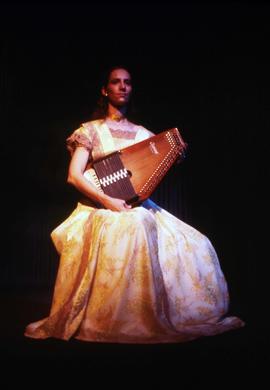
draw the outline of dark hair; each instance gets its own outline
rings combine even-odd
[[[129,67],[119,64],[121,65],[116,65],[112,66],[103,72],[100,78],[99,96],[96,105],[96,107],[93,112],[91,116],[92,121],[93,120],[99,119],[103,119],[106,117],[108,109],[108,100],[106,96],[102,95],[101,90],[102,88],[107,86],[112,72],[117,69],[124,69],[130,74],[132,79],[132,75],[129,69]],[[134,106],[133,98],[132,94],[131,96],[127,107],[126,118],[133,122],[137,122],[136,118],[136,110]]]

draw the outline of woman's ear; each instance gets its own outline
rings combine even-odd
[[[108,94],[105,88],[103,87],[102,86],[101,92],[103,96],[108,96]]]

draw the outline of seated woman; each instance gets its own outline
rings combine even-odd
[[[215,250],[207,237],[158,206],[149,199],[139,206],[133,208],[122,199],[110,197],[97,189],[88,179],[88,169],[93,161],[111,152],[136,143],[153,135],[150,131],[128,120],[128,110],[132,89],[131,76],[128,70],[122,67],[114,67],[109,71],[101,89],[100,105],[94,119],[75,130],[67,140],[67,144],[72,156],[69,169],[68,182],[80,191],[87,200],[80,202],[70,216],[52,232],[52,239],[60,256],[60,260],[51,309],[48,317],[27,326],[25,336],[42,339],[52,337],[67,340],[73,337],[81,340],[97,342],[142,343],[154,343],[183,342],[203,336],[215,335],[244,325],[243,321],[236,317],[226,317],[229,302],[228,289]]]

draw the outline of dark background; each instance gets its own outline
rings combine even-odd
[[[255,367],[257,361],[265,359],[266,325],[263,319],[256,319],[264,305],[256,297],[259,282],[256,275],[261,266],[258,242],[255,238],[260,226],[256,218],[267,196],[259,194],[259,179],[264,177],[266,169],[257,156],[267,154],[267,144],[263,134],[268,105],[266,99],[269,84],[266,77],[268,64],[267,56],[270,9],[266,3],[201,3],[173,4],[165,2],[156,4],[129,3],[67,4],[11,4],[1,6],[1,182],[3,226],[1,255],[2,357],[6,361],[45,360],[63,361],[64,356],[69,362],[73,359],[92,362],[93,357],[109,364],[117,358],[123,363],[133,359],[146,366],[150,362],[182,365],[184,361],[234,366]],[[229,286],[231,298],[230,314],[239,316],[247,323],[245,328],[212,338],[199,340],[183,345],[142,347],[138,346],[108,346],[72,341],[66,343],[56,340],[36,341],[23,339],[24,326],[47,315],[58,265],[58,257],[50,239],[50,232],[68,216],[76,205],[77,193],[65,184],[69,157],[64,141],[79,124],[88,120],[95,105],[99,75],[106,66],[126,63],[133,70],[134,94],[141,123],[155,133],[176,126],[189,146],[186,161],[171,170],[152,198],[175,215],[207,235],[215,246]]]

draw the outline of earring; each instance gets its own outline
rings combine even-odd
[[[105,96],[108,96],[108,93],[106,91]]]

